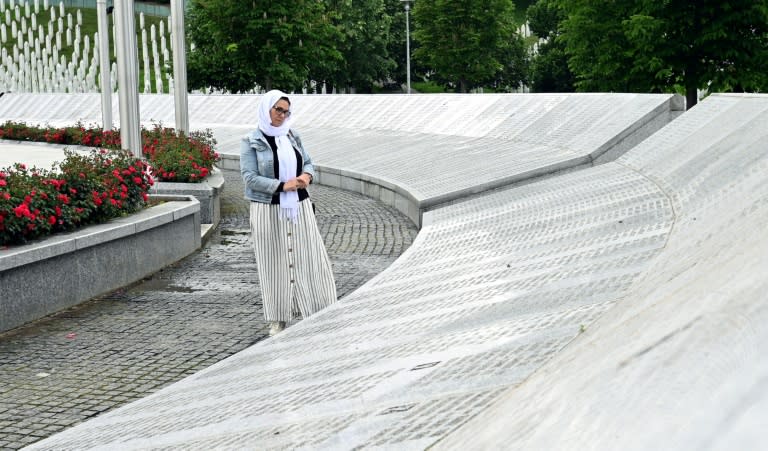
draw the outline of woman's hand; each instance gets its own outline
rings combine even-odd
[[[311,174],[304,172],[306,173],[302,173],[299,177],[298,175],[297,179],[300,180],[302,184],[303,182],[303,186],[300,186],[300,188],[306,189],[311,182],[312,178]]]
[[[284,183],[283,188],[284,191],[296,191],[299,189],[306,188],[306,185],[304,181],[297,177],[297,178],[292,179],[287,182]]]
[[[311,181],[311,175],[307,173],[303,173],[303,174],[284,183],[283,188],[284,191],[296,191],[299,189],[306,189]]]

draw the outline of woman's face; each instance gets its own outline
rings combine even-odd
[[[283,99],[280,99],[270,110],[271,125],[278,127],[282,125],[285,120],[290,114],[290,103]]]

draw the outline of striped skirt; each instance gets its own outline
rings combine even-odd
[[[309,201],[299,202],[300,208],[298,225],[288,220],[279,218],[280,205],[250,202],[250,225],[266,321],[290,321],[295,305],[305,318],[335,302],[337,294],[332,268]]]

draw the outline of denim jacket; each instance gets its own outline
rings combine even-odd
[[[261,131],[258,129],[244,136],[241,140],[240,157],[241,174],[245,185],[245,198],[249,200],[264,203],[271,203],[273,193],[278,189],[280,181],[274,177],[274,158],[272,149]],[[299,136],[295,131],[291,130],[288,135],[292,145],[300,154],[303,160],[302,172],[309,173],[314,179],[314,169],[311,158],[304,149]]]

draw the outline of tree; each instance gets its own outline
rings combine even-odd
[[[224,0],[192,0],[188,7],[186,33],[190,43],[188,55],[188,78],[190,88],[214,88],[236,93],[249,91],[258,85],[266,89],[277,87],[288,91],[300,89],[307,80],[311,69],[337,64],[341,59],[341,54],[334,48],[340,37],[329,19],[324,2],[309,0],[296,0],[289,2],[274,2],[267,0],[238,1]]]
[[[538,47],[538,52],[532,57],[530,73],[532,92],[574,92],[575,77],[568,67],[567,57],[565,51],[565,44],[559,37],[559,26],[565,17],[562,9],[558,8],[555,0],[539,0],[527,9],[527,17],[531,32],[541,40]]]
[[[570,67],[577,77],[578,90],[590,90],[638,92],[672,92],[679,90],[685,92],[688,109],[697,103],[697,90],[707,88],[718,91],[765,90],[768,86],[768,2],[764,0],[700,0],[696,2],[677,0],[656,1],[652,0],[618,0],[611,2],[592,0],[558,0],[568,17],[561,24]]]
[[[372,92],[373,83],[386,78],[395,67],[395,61],[389,56],[387,47],[390,39],[390,27],[392,20],[386,13],[384,0],[338,0],[328,3],[335,13],[334,22],[341,37],[337,47],[343,57],[342,63],[334,65],[332,72],[323,79],[339,86],[349,86],[365,92]]]
[[[634,0],[617,0],[609,2],[594,0],[558,0],[558,5],[564,12],[565,19],[560,24],[560,38],[564,44],[570,70],[575,74],[577,91],[611,92],[648,92],[649,87],[646,81],[650,74],[638,76],[637,71],[629,71],[634,63],[631,53],[627,51],[630,45],[622,26],[622,18],[629,16]]]
[[[510,80],[511,69],[509,58],[518,53],[523,46],[522,41],[516,33],[513,20],[514,6],[512,0],[419,0],[414,2],[413,15],[415,26],[414,36],[420,46],[413,51],[413,57],[432,70],[436,79],[460,92],[466,92],[471,88],[500,82],[514,84],[515,80]]]
[[[683,85],[686,95],[687,105],[692,106],[697,102],[697,89],[708,87],[715,91],[752,90],[768,87],[766,75],[768,71],[768,1],[745,0],[684,2],[679,0],[656,2],[645,0],[639,2],[639,11],[626,20],[627,35],[634,51],[632,55],[636,65],[645,65],[654,71],[654,88],[672,83]]]

